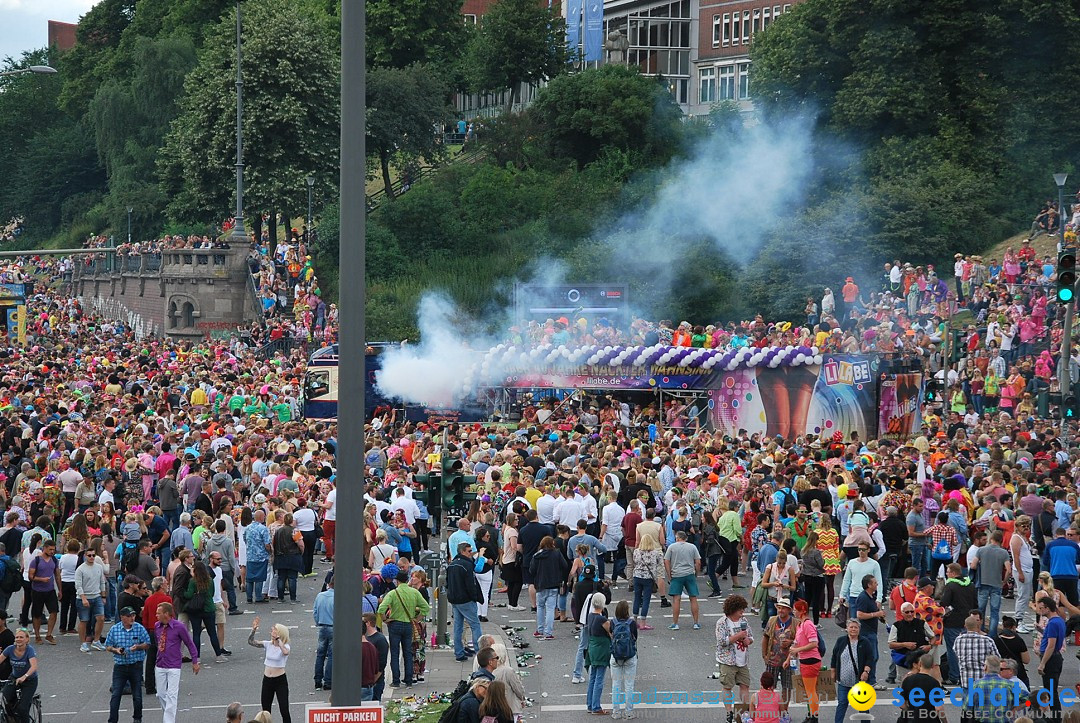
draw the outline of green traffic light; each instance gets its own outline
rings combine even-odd
[[[1074,299],[1075,293],[1073,288],[1069,287],[1064,287],[1057,290],[1057,298],[1059,302],[1066,303],[1070,302]]]

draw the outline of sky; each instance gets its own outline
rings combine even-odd
[[[98,0],[0,0],[0,60],[9,56],[19,58],[23,51],[46,47],[48,40],[47,20],[54,20],[76,23]]]

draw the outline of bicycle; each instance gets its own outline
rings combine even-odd
[[[42,714],[42,702],[40,693],[35,691],[32,701],[29,713],[30,713],[29,719],[31,723],[41,723],[43,719]],[[15,723],[17,719],[14,712],[8,709],[8,705],[2,700],[0,700],[0,723]],[[13,679],[0,680],[0,691],[8,684],[14,682]]]

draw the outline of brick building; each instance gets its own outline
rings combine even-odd
[[[48,44],[50,48],[55,47],[62,51],[70,50],[76,43],[76,35],[78,24],[49,20],[48,23]]]
[[[766,2],[762,0],[698,0],[698,30],[696,40],[697,51],[694,63],[695,78],[690,113],[707,113],[712,104],[728,100],[736,101],[748,109],[750,104],[749,83],[751,68],[749,53],[754,36],[789,11],[799,0],[788,2]]]

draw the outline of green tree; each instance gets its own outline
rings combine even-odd
[[[375,68],[368,72],[366,90],[368,112],[366,122],[367,150],[377,161],[388,198],[394,198],[391,173],[391,164],[403,169],[415,167],[420,161],[437,162],[444,157],[444,148],[436,132],[451,116],[448,87],[434,68],[416,64],[403,68]]]
[[[317,195],[326,196],[336,185],[338,158],[338,62],[333,39],[322,25],[303,13],[290,0],[247,0],[244,4],[244,118],[245,206],[252,211],[289,213],[306,205],[305,176],[315,176]],[[226,17],[211,33],[212,39],[200,53],[198,66],[187,75],[179,116],[172,123],[158,167],[162,191],[169,200],[168,213],[173,220],[206,222],[223,217],[232,204],[235,149],[235,18]]]
[[[527,111],[535,118],[542,139],[549,145],[551,156],[573,158],[582,167],[598,158],[603,149],[611,147],[640,153],[647,165],[667,162],[678,148],[682,137],[681,111],[660,80],[642,75],[633,69],[617,65],[608,65],[553,79]]]
[[[517,102],[522,84],[535,84],[554,77],[565,71],[568,58],[565,37],[565,22],[556,8],[531,0],[498,0],[485,16],[480,30],[474,34],[467,53],[467,71],[474,89],[484,91],[500,91],[509,88],[507,111]]]
[[[369,66],[402,68],[419,63],[447,69],[459,57],[466,38],[466,29],[461,16],[462,0],[367,0],[366,5],[366,47]]]

